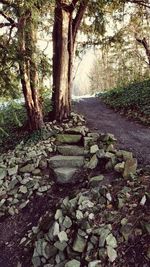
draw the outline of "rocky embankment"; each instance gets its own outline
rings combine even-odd
[[[150,231],[149,216],[149,211],[148,207],[150,198],[149,191],[148,175],[141,170],[137,170],[137,160],[133,158],[132,153],[124,150],[116,150],[115,146],[116,140],[112,134],[93,133],[86,127],[83,117],[76,114],[72,114],[72,119],[68,122],[58,126],[56,122],[45,125],[45,140],[33,145],[24,145],[22,142],[15,150],[1,156],[0,159],[0,212],[1,217],[8,215],[15,216],[21,209],[25,209],[36,193],[39,197],[45,194],[50,194],[52,186],[55,184],[62,188],[66,187],[70,188],[68,195],[64,198],[60,196],[58,203],[51,212],[47,212],[40,218],[39,223],[26,233],[24,237],[20,240],[20,246],[22,246],[27,250],[33,249],[32,262],[30,266],[39,267],[87,267],[126,266],[143,266],[148,267],[150,258],[150,249],[148,240]],[[80,183],[83,187],[79,190],[77,185]],[[143,252],[139,258],[139,250]],[[72,190],[72,188],[77,186],[76,190]]]

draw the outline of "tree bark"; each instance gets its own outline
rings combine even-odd
[[[28,11],[25,15],[20,17],[18,24],[18,42],[19,52],[18,50],[19,58],[19,66],[21,78],[21,82],[24,96],[25,100],[26,110],[27,108],[28,122],[29,130],[32,131],[41,129],[43,126],[43,119],[42,110],[40,105],[38,87],[38,76],[36,63],[35,56],[35,50],[36,32],[30,11]]]
[[[71,108],[71,99],[72,77],[72,72],[74,53],[75,42],[77,33],[88,2],[83,0],[80,4],[78,9],[76,13],[76,16],[73,20],[73,11],[75,10],[76,6],[79,1],[75,0],[69,5],[68,5],[61,0],[56,0],[53,33],[53,92],[52,96],[53,112],[53,116],[56,120],[61,121],[68,118],[70,116]]]

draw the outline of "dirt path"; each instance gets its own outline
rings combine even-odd
[[[150,163],[150,128],[146,127],[128,119],[123,117],[118,113],[114,112],[112,109],[107,106],[100,100],[96,98],[87,98],[79,100],[75,104],[75,111],[79,112],[85,116],[87,121],[87,125],[90,129],[95,130],[101,132],[108,132],[114,134],[118,140],[118,144],[119,148],[123,149],[127,149],[133,152],[137,158],[139,162],[145,165]]]

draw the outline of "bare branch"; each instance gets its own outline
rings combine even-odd
[[[14,24],[15,22],[12,18],[8,17],[4,12],[0,10],[0,15],[1,15],[8,21],[10,22],[8,23]]]
[[[13,26],[11,25],[13,24],[6,22],[8,23],[0,23],[0,28],[7,27]]]
[[[70,5],[70,9],[73,13],[74,8],[75,10],[76,4],[80,1],[78,0],[72,0],[72,3]]]
[[[134,4],[137,4],[144,7],[149,8],[150,8],[150,4],[149,0],[128,0],[126,1]]]
[[[147,38],[139,39],[137,36],[136,38],[137,42],[138,42],[143,45],[144,48],[149,62],[149,66],[150,64],[150,48],[148,43],[146,39]]]
[[[84,14],[89,1],[90,0],[82,0],[82,2],[81,2],[75,18],[73,21],[73,41],[75,41],[77,33],[79,28]]]

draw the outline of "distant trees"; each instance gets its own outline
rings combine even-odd
[[[114,87],[125,86],[130,83],[134,81],[139,81],[145,78],[149,77],[149,70],[150,48],[149,44],[150,42],[150,25],[149,23],[150,9],[142,5],[133,5],[132,8],[128,4],[124,6],[124,13],[122,18],[119,23],[119,28],[118,32],[114,32],[114,36],[106,36],[104,41],[100,44],[99,51],[97,48],[97,58],[94,65],[90,75],[91,79],[91,90],[92,92],[108,90]],[[111,17],[111,23],[117,26],[117,17]],[[140,43],[141,45],[137,44]]]

